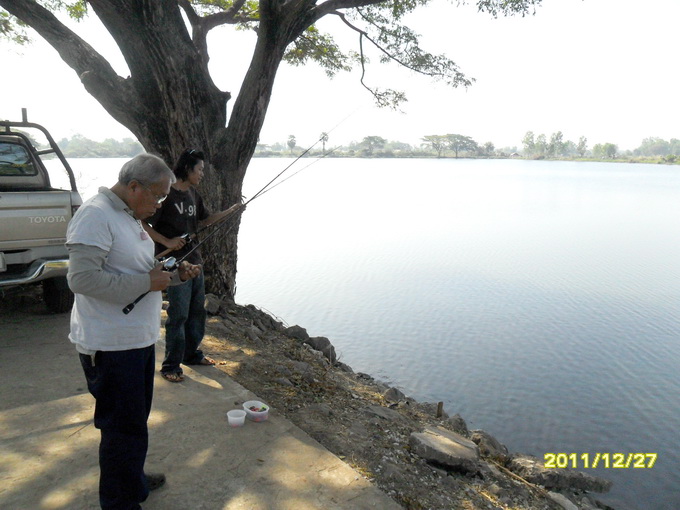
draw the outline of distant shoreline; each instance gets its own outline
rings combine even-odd
[[[680,157],[667,159],[663,157],[642,157],[628,156],[611,159],[601,159],[589,157],[579,158],[553,158],[514,156],[496,157],[463,157],[443,156],[439,157],[435,155],[421,153],[394,155],[384,155],[378,154],[371,156],[367,156],[352,154],[336,154],[309,153],[304,156],[305,159],[324,158],[347,159],[431,159],[454,160],[500,160],[505,159],[535,161],[560,161],[583,162],[619,163],[648,164],[680,165]],[[114,159],[119,158],[124,159],[134,157],[127,155],[107,155],[103,156],[89,155],[65,155],[69,159]],[[299,155],[274,153],[270,154],[256,154],[252,158],[292,158],[299,157]]]

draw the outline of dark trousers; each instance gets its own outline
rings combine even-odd
[[[166,292],[169,304],[165,326],[165,340],[166,344],[165,355],[161,370],[164,373],[183,373],[179,363],[190,365],[199,364],[204,357],[203,352],[198,348],[204,337],[206,319],[204,277],[202,272],[198,276],[178,285],[168,287]]]
[[[99,451],[100,475],[99,491],[101,508],[105,510],[136,510],[141,508],[139,503],[147,499],[149,493],[144,472],[144,466],[148,445],[147,421],[151,410],[155,359],[154,345],[145,348],[122,351],[98,351],[93,360],[92,356],[80,354],[80,359],[90,392],[96,400],[94,419],[95,427],[101,430],[101,439]]]

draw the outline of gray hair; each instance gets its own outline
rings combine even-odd
[[[118,181],[126,185],[135,180],[143,184],[149,185],[162,181],[165,177],[169,178],[171,184],[176,182],[176,178],[173,172],[160,157],[147,153],[143,153],[136,156],[124,164],[119,173]]]

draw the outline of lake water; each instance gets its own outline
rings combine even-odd
[[[298,161],[285,175],[305,171],[250,204],[242,219],[236,301],[261,307],[290,324],[300,324],[313,336],[326,336],[333,342],[342,361],[402,389],[408,395],[422,401],[443,401],[448,414],[461,413],[470,428],[484,428],[512,450],[542,457],[547,452],[576,453],[582,469],[582,453],[658,453],[658,459],[652,469],[590,469],[586,472],[615,481],[612,492],[599,498],[620,510],[673,509],[680,508],[680,451],[677,437],[680,421],[680,168],[670,166],[504,160],[423,160],[307,159]],[[99,184],[111,185],[123,160],[73,160],[84,196],[90,196]],[[254,159],[243,192],[248,199],[292,160]]]

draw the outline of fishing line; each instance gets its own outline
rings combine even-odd
[[[290,168],[300,159],[312,149],[321,139],[321,137],[302,153],[286,167],[280,172],[261,189],[250,198],[246,203],[246,204],[250,202],[259,196],[264,193],[267,188]]]
[[[306,168],[312,164],[325,157],[329,154],[337,150],[338,146],[326,153],[320,158],[299,170],[287,178],[268,189],[267,188],[300,159],[306,154],[324,138],[324,135],[331,133],[358,111],[362,107],[358,107],[342,119],[328,131],[323,133],[321,137],[318,139],[283,170],[278,174],[261,189],[250,198],[246,204],[282,183]]]
[[[336,151],[340,147],[338,146],[328,151],[323,155],[307,165],[298,170],[284,179],[265,190],[260,192],[258,196],[260,196],[282,184],[302,171],[308,168],[322,159]]]

